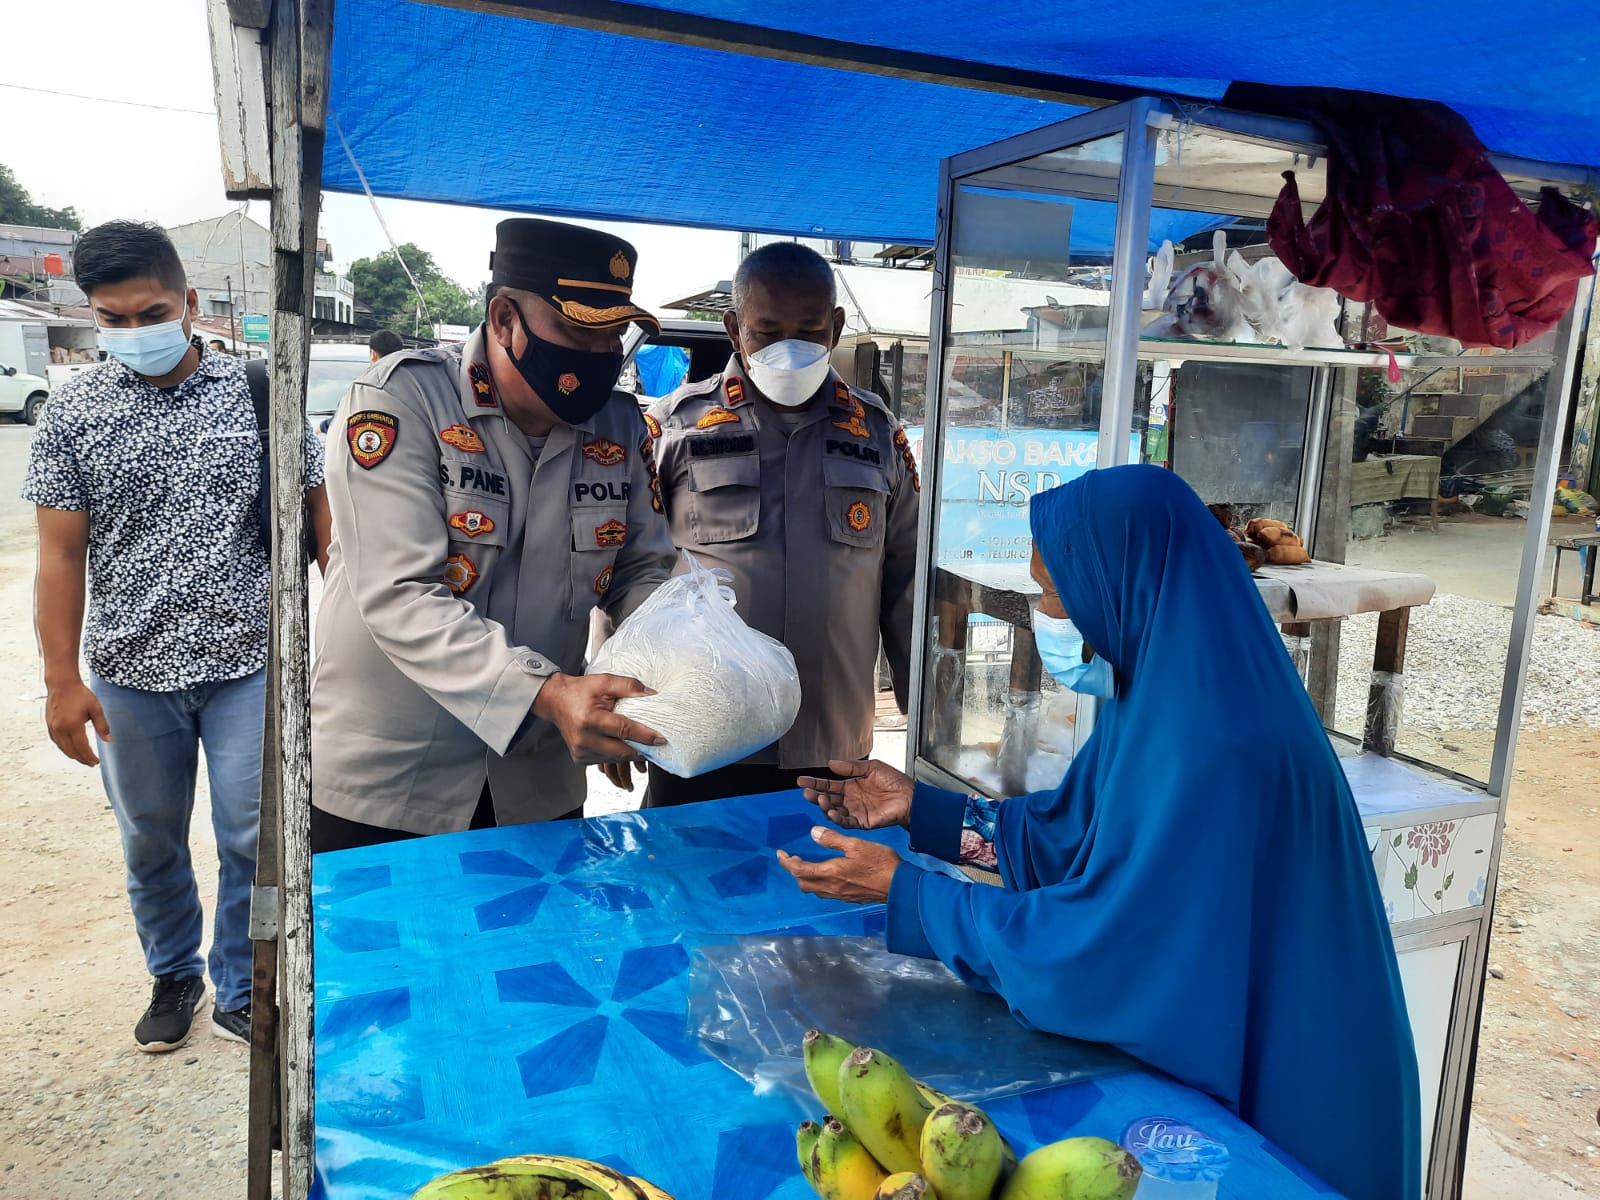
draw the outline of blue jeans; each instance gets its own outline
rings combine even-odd
[[[200,746],[205,750],[219,866],[216,914],[208,965],[218,1008],[231,1011],[249,1003],[253,950],[248,934],[249,895],[253,883],[259,810],[266,672],[259,671],[240,679],[198,685],[171,693],[123,688],[91,674],[89,685],[104,709],[112,741],[98,743],[103,782],[120,826],[130,903],[150,974],[201,975],[202,911],[190,855],[189,837]]]

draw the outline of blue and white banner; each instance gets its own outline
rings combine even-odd
[[[1098,432],[1042,430],[1005,432],[980,428],[954,428],[946,430],[940,504],[940,533],[938,557],[939,564],[1027,562],[1032,553],[1027,503],[1034,494],[1059,486],[1096,467],[1098,459]],[[923,428],[905,429],[920,468],[923,452]],[[1137,434],[1130,436],[1130,461],[1138,461],[1139,439]]]

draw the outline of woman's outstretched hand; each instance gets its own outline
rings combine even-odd
[[[842,852],[840,856],[818,861],[805,860],[780,850],[777,855],[780,864],[795,877],[802,891],[826,899],[857,903],[883,903],[887,901],[895,871],[903,860],[892,848],[862,839],[847,837],[819,825],[812,830],[813,839],[825,848]]]
[[[909,825],[913,786],[912,779],[882,762],[870,760],[857,762],[831,761],[828,765],[830,771],[843,778],[833,779],[802,777],[797,781],[807,801],[817,805],[828,819],[843,828],[867,830]]]

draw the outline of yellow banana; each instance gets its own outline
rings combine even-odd
[[[989,1200],[1005,1166],[1005,1141],[993,1123],[979,1110],[955,1101],[935,1109],[923,1126],[920,1149],[924,1172],[943,1200]]]
[[[815,1147],[822,1128],[817,1122],[809,1120],[801,1123],[797,1129],[796,1140],[797,1155],[803,1175],[815,1190],[817,1186],[813,1171],[812,1152]]]
[[[874,1200],[938,1200],[936,1193],[924,1176],[908,1172],[888,1176],[878,1190]]]
[[[671,1195],[649,1181],[640,1177],[630,1176],[629,1180],[642,1192],[646,1200],[675,1200]]]
[[[489,1165],[497,1167],[510,1166],[525,1169],[535,1174],[542,1173],[546,1178],[584,1187],[610,1200],[649,1200],[642,1191],[625,1175],[605,1165],[588,1160],[567,1156],[532,1154],[506,1157]]]
[[[840,1119],[830,1116],[825,1121],[812,1150],[811,1179],[822,1200],[873,1200],[887,1173]]]
[[[809,1030],[803,1040],[803,1061],[808,1080],[827,1113],[842,1114],[843,1110],[838,1090],[839,1069],[855,1047],[848,1042],[818,1029]]]
[[[880,1051],[863,1047],[853,1052],[840,1068],[839,1087],[846,1122],[870,1153],[891,1172],[921,1172],[920,1141],[923,1125],[931,1109],[915,1081],[895,1059]]]
[[[645,1193],[625,1177],[607,1167],[584,1160],[554,1156],[529,1155],[514,1157],[450,1173],[432,1180],[413,1195],[412,1200],[549,1200],[559,1186],[563,1200],[650,1200]]]
[[[1001,1190],[1000,1200],[1130,1200],[1138,1187],[1142,1169],[1136,1158],[1111,1141],[1093,1137],[1079,1137],[1056,1142],[1034,1151],[1023,1158]]]

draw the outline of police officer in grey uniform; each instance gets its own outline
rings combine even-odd
[[[735,307],[724,323],[737,351],[722,374],[683,388],[658,403],[648,416],[654,461],[674,543],[733,575],[738,611],[749,625],[785,643],[797,661],[802,687],[802,708],[788,735],[740,764],[690,780],[679,780],[652,766],[646,807],[787,789],[802,775],[826,776],[829,760],[857,761],[871,753],[880,636],[901,710],[905,710],[909,681],[919,482],[906,436],[878,396],[848,386],[828,365],[843,326],[831,268],[819,255],[796,243],[774,243],[756,250],[742,262],[734,283]]]
[[[355,382],[331,427],[327,471],[334,535],[318,623],[311,697],[314,851],[492,825],[581,816],[585,791],[582,764],[632,758],[625,740],[660,745],[660,736],[613,711],[617,699],[646,691],[636,680],[581,674],[591,611],[598,606],[619,622],[669,576],[675,555],[645,454],[646,427],[635,400],[613,390],[621,367],[621,332],[631,321],[657,328],[655,319],[630,301],[637,254],[629,243],[602,232],[556,222],[516,219],[499,224],[486,322],[461,346],[391,354]]]

